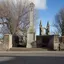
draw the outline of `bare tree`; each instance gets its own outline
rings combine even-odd
[[[26,0],[3,0],[1,1],[0,2],[0,18],[4,19],[3,18],[5,17],[7,21],[7,26],[10,31],[11,34],[14,34],[18,29],[19,27],[19,30],[21,25],[21,29],[27,29],[27,28],[29,25],[29,5],[30,3]]]
[[[54,26],[56,27],[59,34],[64,35],[64,9],[63,9],[56,15],[55,20]]]

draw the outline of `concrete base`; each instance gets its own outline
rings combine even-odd
[[[30,33],[32,34],[27,34],[27,44],[26,48],[33,48],[34,45],[32,44],[35,43],[35,33]]]

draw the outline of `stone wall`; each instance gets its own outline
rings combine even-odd
[[[43,47],[53,50],[58,50],[59,44],[59,36],[55,35],[44,35],[42,36],[36,36],[36,40],[37,48],[43,48]]]
[[[6,51],[7,50],[11,48],[12,48],[12,35],[10,34],[5,34],[4,36],[4,40],[3,47]]]
[[[4,39],[0,40],[0,50],[4,50],[3,47],[3,40]]]
[[[59,50],[59,46],[60,40],[59,42],[59,37],[60,36],[56,35],[54,37],[54,50]]]
[[[64,50],[64,36],[60,36],[62,37],[59,37],[60,43],[60,50]]]
[[[52,35],[46,36],[48,35],[44,35],[42,36],[36,36],[36,38],[37,48],[44,48],[42,47],[53,49],[53,36]]]

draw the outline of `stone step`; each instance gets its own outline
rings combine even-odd
[[[49,49],[45,48],[23,48],[19,47],[21,48],[17,47],[14,47],[9,50],[11,51],[47,51]]]

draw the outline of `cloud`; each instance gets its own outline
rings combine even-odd
[[[35,8],[40,9],[46,9],[46,0],[29,0],[29,1],[34,3],[35,4]]]

